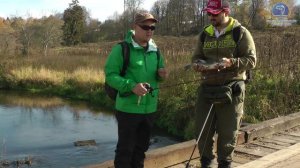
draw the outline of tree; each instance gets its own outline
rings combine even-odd
[[[295,15],[294,17],[297,22],[298,25],[300,25],[300,5],[297,5],[297,7],[296,5],[294,9]]]
[[[233,17],[237,19],[241,24],[248,27],[250,23],[248,23],[252,20],[252,16],[254,16],[250,14],[250,8],[251,2],[249,1],[242,1],[244,2],[240,4],[235,6],[236,8],[234,9],[235,13],[234,11],[234,15]]]
[[[64,44],[68,46],[72,45],[76,45],[80,43],[84,33],[85,15],[85,13],[84,8],[78,5],[79,1],[77,0],[72,0],[72,3],[69,4],[69,8],[67,8],[64,12],[63,16],[64,24],[62,28],[63,28],[63,36]]]
[[[251,25],[256,29],[264,29],[266,25],[266,18],[267,20],[266,13],[266,3],[262,0],[252,0],[249,11],[250,11],[250,17]]]
[[[52,15],[48,17],[43,17],[40,21],[40,27],[38,30],[38,37],[40,38],[39,41],[41,41],[42,46],[44,54],[44,56],[47,56],[48,47],[51,45],[52,46],[56,46],[54,45],[60,44],[62,33],[61,26],[63,25],[63,21],[60,19]]]
[[[8,20],[5,20],[1,18],[0,21],[0,50],[2,54],[8,54],[10,49],[15,47],[16,44],[15,43],[16,40],[14,35],[14,31],[10,24]]]
[[[100,30],[101,28],[100,33],[103,39],[108,40],[120,40],[124,38],[123,36],[124,36],[122,31],[123,25],[122,27],[122,22],[119,20],[106,20],[102,25],[101,23]]]
[[[154,17],[158,19],[159,25],[158,30],[156,30],[157,33],[166,34],[167,34],[169,27],[167,13],[168,6],[169,0],[159,0],[155,2],[154,5],[151,10],[151,13],[153,13]]]
[[[158,32],[164,35],[178,35],[176,36],[185,35],[196,34],[200,31],[204,24],[204,20],[202,10],[204,4],[204,0],[158,0],[154,5],[150,11],[158,18],[159,22]]]
[[[125,6],[128,12],[130,17],[129,16],[129,21],[131,21],[131,24],[134,19],[134,16],[136,12],[140,9],[140,7],[144,0],[125,0],[124,3],[125,1]]]
[[[33,38],[37,30],[37,28],[38,24],[37,19],[31,18],[24,20],[23,19],[19,17],[16,17],[11,19],[12,21],[11,25],[14,29],[16,31],[16,35],[18,39],[18,40],[21,44],[22,48],[21,49],[23,55],[25,56],[29,54],[30,49]]]
[[[121,15],[121,20],[120,20],[123,24],[123,35],[125,35],[128,30],[129,28],[130,30],[130,25],[133,23],[135,14],[140,8],[140,7],[144,0],[124,0],[124,9],[122,17]]]
[[[82,40],[83,40],[84,43],[89,42],[97,42],[100,38],[100,28],[101,22],[96,19],[90,19],[87,25],[86,26],[84,35]]]

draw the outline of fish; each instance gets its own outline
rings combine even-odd
[[[203,66],[205,69],[206,70],[221,69],[225,67],[225,64],[222,60],[221,62],[207,63],[205,60],[199,59],[194,62],[190,64],[185,65],[184,68],[185,71],[189,70],[193,67],[199,65]]]

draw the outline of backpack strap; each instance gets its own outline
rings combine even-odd
[[[129,64],[130,54],[130,49],[128,43],[125,41],[123,41],[118,44],[120,44],[122,49],[123,63],[122,69],[120,73],[121,76],[125,76],[127,68]]]
[[[243,27],[241,25],[237,27],[236,27],[232,30],[233,32],[232,31],[233,40],[235,41],[236,45],[234,53],[235,57],[238,57],[236,56],[238,53],[238,46],[243,36],[244,31],[245,31]],[[251,70],[247,69],[249,70],[246,70],[246,78],[245,82],[246,84],[250,82],[251,81],[253,77],[252,78],[252,74]]]
[[[203,31],[208,27],[210,26],[208,25],[204,27],[200,36],[200,40],[203,45],[204,42],[206,37],[206,33]]]
[[[242,27],[240,26],[236,26],[238,27],[233,28],[232,33],[233,39],[237,45],[238,45],[238,44],[240,41],[242,37],[241,35],[241,31]]]
[[[237,56],[238,52],[238,47],[240,42],[242,38],[242,34],[241,36],[242,31],[241,28],[242,30],[241,24],[240,26],[234,27],[232,31],[232,37],[236,45],[236,46],[234,50],[234,54],[233,52],[234,57],[239,57]]]
[[[206,37],[206,33],[203,31],[200,36],[200,40],[203,45],[204,42]]]

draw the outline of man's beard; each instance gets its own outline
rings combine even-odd
[[[210,21],[213,26],[216,27],[221,26],[221,23],[216,21],[215,19],[211,19]]]

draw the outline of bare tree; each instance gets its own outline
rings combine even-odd
[[[60,44],[62,35],[63,33],[61,28],[63,24],[63,21],[60,19],[54,16],[48,16],[50,17],[45,17],[41,19],[41,25],[39,30],[38,30],[40,35],[43,49],[44,56],[47,56],[47,53],[49,45],[51,45]]]
[[[15,42],[16,40],[14,35],[14,31],[12,27],[10,25],[9,21],[2,19],[0,19],[1,20],[0,25],[0,49],[1,53],[6,55],[7,54],[9,53],[9,49],[15,47]]]
[[[155,2],[153,8],[152,6],[151,12],[158,20],[160,24],[159,25],[159,29],[156,31],[165,35],[168,30],[168,25],[169,27],[167,13],[169,0],[159,0]]]
[[[131,21],[131,23],[134,19],[134,16],[136,12],[140,9],[140,7],[144,1],[145,0],[127,0],[125,1],[126,7],[126,9],[129,13],[131,17],[129,18]]]
[[[22,48],[21,49],[22,53],[24,56],[28,55],[33,37],[36,31],[36,19],[32,18],[31,17],[25,20],[19,17],[16,17],[12,18],[12,26],[15,30],[17,38],[20,43]]]

